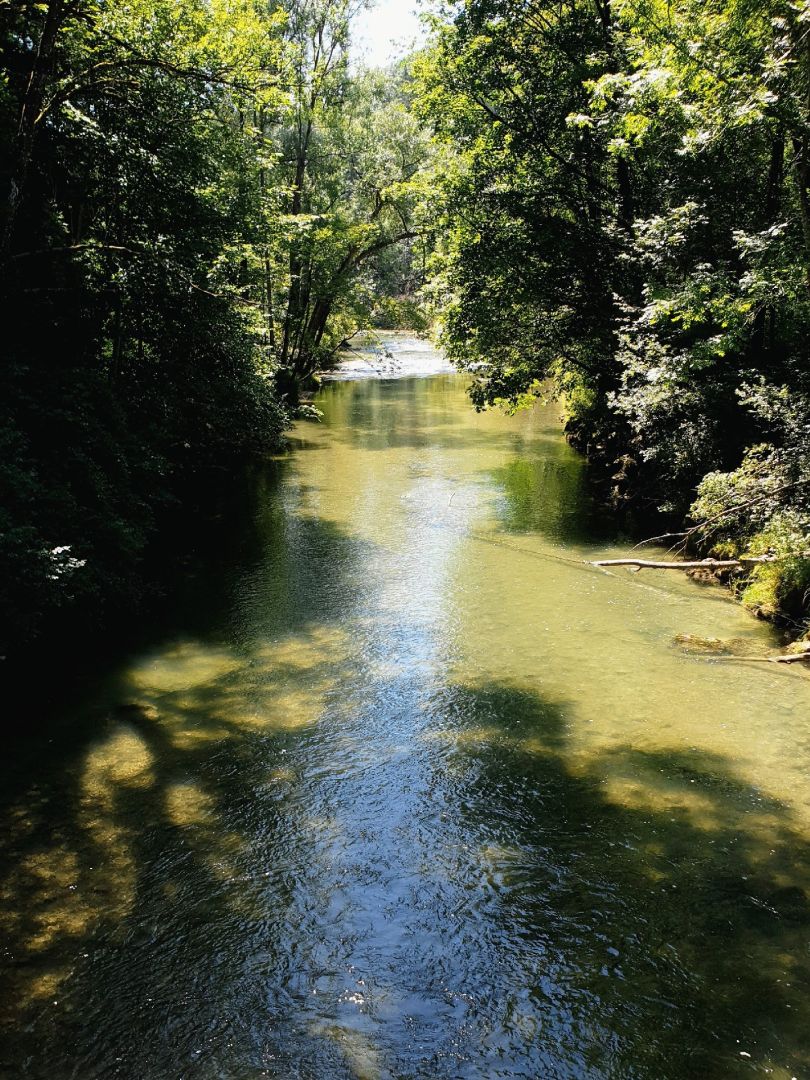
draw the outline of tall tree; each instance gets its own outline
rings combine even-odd
[[[14,3],[3,25],[2,64],[7,77],[0,105],[0,137],[4,151],[0,185],[5,192],[0,288],[5,329],[0,388],[0,436],[2,440],[0,542],[6,572],[0,597],[3,624],[15,640],[24,640],[56,610],[80,600],[96,605],[138,596],[135,567],[159,515],[201,468],[226,467],[237,455],[276,443],[285,420],[257,348],[254,310],[242,295],[242,252],[257,217],[255,147],[244,117],[254,107],[278,108],[282,39],[279,16],[247,0],[141,0],[125,5],[55,0],[44,4]]]
[[[350,18],[356,6],[344,0],[320,0],[316,3],[298,1],[288,4],[288,35],[292,47],[293,101],[278,135],[283,149],[274,181],[289,187],[289,201],[273,275],[276,291],[278,328],[274,331],[281,384],[294,397],[298,386],[331,357],[338,344],[356,324],[359,279],[370,260],[386,249],[413,239],[423,230],[418,216],[420,187],[430,156],[429,139],[407,106],[400,78],[393,73],[349,71]]]

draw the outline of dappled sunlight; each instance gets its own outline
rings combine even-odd
[[[274,670],[310,671],[327,661],[331,663],[337,663],[347,658],[350,652],[350,639],[345,629],[338,627],[315,626],[305,635],[298,635],[275,642],[269,642],[257,645],[253,654],[256,659],[267,664],[269,669]]]
[[[88,931],[103,910],[106,918],[113,912],[120,920],[132,907],[137,877],[136,859],[132,849],[133,825],[121,825],[118,816],[122,803],[153,786],[155,779],[152,769],[153,758],[143,741],[126,725],[121,725],[89,750],[82,773],[77,818],[78,833],[75,848],[59,842],[22,860],[19,869],[32,903],[23,920],[33,925],[27,936],[27,947],[35,951],[47,950],[64,938],[77,938]]]
[[[197,642],[188,641],[175,644],[155,655],[147,658],[129,670],[128,677],[134,687],[149,693],[160,694],[184,691],[190,688],[205,686],[238,670],[245,663],[227,649],[207,647]]]
[[[3,922],[9,941],[16,942],[16,948],[30,954],[30,963],[13,971],[12,988],[19,1003],[45,1001],[59,992],[60,984],[72,974],[79,946],[102,921],[120,923],[133,909],[139,873],[135,842],[140,827],[131,816],[136,806],[155,784],[154,759],[146,744],[127,722],[113,725],[102,738],[92,744],[79,768],[74,821],[57,827],[53,839],[30,850],[20,858],[2,885]],[[21,836],[6,837],[8,843],[20,844]],[[21,907],[20,896],[27,898]]]
[[[344,630],[315,626],[309,632],[257,643],[248,655],[192,639],[172,644],[128,666],[117,682],[120,703],[111,709],[102,734],[92,741],[75,767],[75,802],[69,829],[49,843],[34,843],[41,829],[35,814],[20,805],[7,819],[15,824],[6,841],[26,849],[2,884],[4,923],[16,949],[32,959],[14,972],[10,987],[17,1008],[52,998],[76,969],[75,945],[104,925],[115,931],[132,915],[144,867],[141,862],[145,829],[178,829],[200,870],[219,889],[245,877],[246,836],[229,826],[219,787],[185,775],[189,766],[250,733],[265,736],[297,732],[317,723],[337,671],[350,653]],[[296,828],[313,839],[341,832],[332,818],[303,816]],[[262,908],[255,892],[233,896],[232,909],[249,921],[261,919]],[[292,767],[280,765],[266,771],[267,789],[291,789],[299,775]],[[166,903],[178,904],[188,885],[171,878],[159,884]]]
[[[152,769],[154,758],[143,738],[127,724],[118,724],[110,735],[88,753],[82,781],[83,798],[88,805],[95,803],[108,812],[113,810],[118,788],[148,788],[155,782]]]
[[[168,784],[165,795],[167,815],[170,821],[175,825],[182,828],[209,829],[217,824],[215,817],[216,803],[212,796],[190,781]]]
[[[80,862],[77,853],[58,847],[32,852],[19,863],[17,882],[24,881],[29,893],[29,909],[24,912],[11,911],[4,920],[4,926],[11,932],[23,930],[26,949],[36,954],[44,951],[52,944],[56,936],[65,933],[73,935],[83,933],[87,928],[90,913],[79,897],[73,895],[80,872]],[[5,887],[4,893],[12,895],[14,880],[11,889]]]
[[[606,800],[620,807],[643,812],[670,814],[674,813],[683,814],[692,828],[710,832],[717,830],[727,823],[722,820],[723,815],[715,800],[708,796],[695,791],[690,791],[675,783],[668,784],[664,790],[658,786],[652,786],[635,776],[617,775],[608,774],[603,781]]]
[[[742,1032],[768,1015],[779,1015],[783,1030],[798,1049],[790,1068],[764,1044],[752,1056],[772,1075],[793,1075],[809,1059],[803,1036],[810,1021],[806,937],[810,921],[810,841],[801,816],[788,801],[774,800],[748,780],[746,763],[696,749],[687,752],[659,741],[654,750],[628,746],[584,753],[568,717],[569,707],[512,684],[482,684],[479,677],[470,687],[459,683],[446,697],[443,712],[427,740],[442,751],[435,768],[461,799],[458,812],[468,828],[484,837],[475,857],[498,905],[516,902],[515,916],[522,923],[537,902],[551,925],[549,947],[573,949],[582,963],[583,942],[560,945],[583,925],[613,923],[625,933],[634,926],[629,945],[607,939],[605,978],[615,966],[626,980],[630,963],[639,995],[652,976],[646,968],[652,962],[657,985],[665,969],[670,990],[658,985],[654,993],[675,996],[678,1010],[686,1009],[682,993],[674,989],[684,980],[690,985],[691,1007],[699,1001],[694,1021],[705,1025],[708,1015],[736,1015]],[[698,1070],[699,1075],[728,1075],[715,1063]],[[727,1064],[740,1054],[733,1042],[727,1049]],[[713,1001],[695,978],[716,989]],[[480,892],[478,904],[494,903]]]
[[[690,769],[684,769],[679,776],[657,764],[658,760],[678,761],[679,749],[673,748],[670,752],[660,749],[647,767],[644,756],[631,750],[591,761],[590,769],[596,769],[602,780],[606,800],[628,809],[663,815],[681,814],[692,828],[709,832],[738,829],[743,823],[749,841],[767,845],[793,816],[784,805],[775,804],[749,785],[730,762],[712,762],[708,759],[693,758]],[[724,771],[722,777],[712,770],[713,763]],[[574,773],[580,762],[573,763]]]
[[[325,696],[333,685],[335,672],[349,657],[349,640],[344,630],[317,626],[308,633],[260,643],[239,657],[218,646],[208,647],[203,642],[175,644],[128,669],[123,678],[125,692],[141,693],[138,702],[129,707],[139,712],[143,723],[159,723],[177,751],[188,751],[227,739],[237,731],[274,732],[293,731],[316,724],[322,712]]]
[[[581,755],[584,764],[629,743],[651,751],[666,745],[678,750],[693,748],[734,760],[738,771],[768,796],[788,802],[810,830],[810,793],[803,774],[808,744],[805,719],[810,712],[810,681],[764,664],[729,663],[715,652],[690,647],[689,642],[720,642],[724,652],[732,645],[742,655],[768,656],[777,645],[772,631],[732,604],[723,591],[698,586],[676,575],[645,578],[655,587],[640,589],[636,574],[611,577],[595,574],[579,560],[557,561],[557,551],[539,543],[537,556],[513,558],[510,550],[469,540],[460,544],[453,557],[454,626],[461,627],[449,675],[465,685],[510,681],[542,696],[567,700],[566,729],[571,755]],[[470,587],[471,574],[487,588]]]

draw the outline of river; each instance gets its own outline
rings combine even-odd
[[[411,376],[411,367],[393,364],[376,377],[325,385],[316,402],[324,420],[295,427],[291,451],[256,475],[244,518],[206,578],[181,589],[170,622],[144,647],[97,672],[82,697],[53,718],[33,715],[2,767],[3,1034],[0,1076],[35,1080],[303,1078],[307,1080],[639,1078],[809,1077],[810,1064],[810,678],[794,669],[717,658],[678,643],[678,635],[724,639],[733,654],[764,654],[775,645],[770,630],[733,604],[723,590],[668,573],[602,572],[585,561],[627,550],[587,495],[583,461],[566,445],[553,405],[512,417],[471,411],[461,375]]]

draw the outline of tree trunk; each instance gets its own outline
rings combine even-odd
[[[329,318],[331,314],[333,303],[332,299],[320,298],[316,302],[311,321],[311,332],[313,342],[316,348],[321,344]]]
[[[806,280],[810,289],[810,168],[808,164],[808,144],[806,133],[801,139],[794,137],[794,171],[798,193],[799,207],[804,238],[805,250]]]
[[[771,564],[781,560],[776,556],[755,557],[725,560],[708,559],[693,561],[677,561],[671,562],[634,559],[625,559],[593,561],[592,565],[599,567],[611,567],[626,566],[641,569],[656,569],[688,571],[698,569],[718,570],[733,569],[742,569],[749,566]],[[793,557],[810,558],[810,552]]]
[[[264,262],[265,296],[268,342],[268,348],[272,357],[276,352],[276,344],[275,321],[272,273],[270,260],[266,250],[265,250],[263,262]]]
[[[785,136],[780,127],[775,134],[771,146],[770,163],[766,187],[762,221],[763,230],[771,226],[778,220],[782,199],[782,191],[784,180]],[[764,351],[772,349],[776,326],[776,311],[772,305],[765,305],[757,313],[754,320],[750,348],[755,360],[759,358]]]
[[[63,23],[67,10],[64,0],[51,0],[47,5],[44,25],[22,101],[16,139],[15,156],[8,193],[6,217],[0,242],[0,258],[4,263],[11,250],[18,211],[22,202],[34,151],[38,126],[45,100],[45,93],[55,56],[56,40]]]

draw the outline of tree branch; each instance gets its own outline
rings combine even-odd
[[[626,559],[591,561],[592,565],[599,567],[627,566],[642,569],[657,569],[686,571],[697,569],[719,570],[730,569],[740,569],[750,566],[770,564],[792,558],[810,559],[810,552],[804,552],[793,556],[779,556],[773,555],[724,560],[710,559],[691,561],[666,562],[635,559]]]

